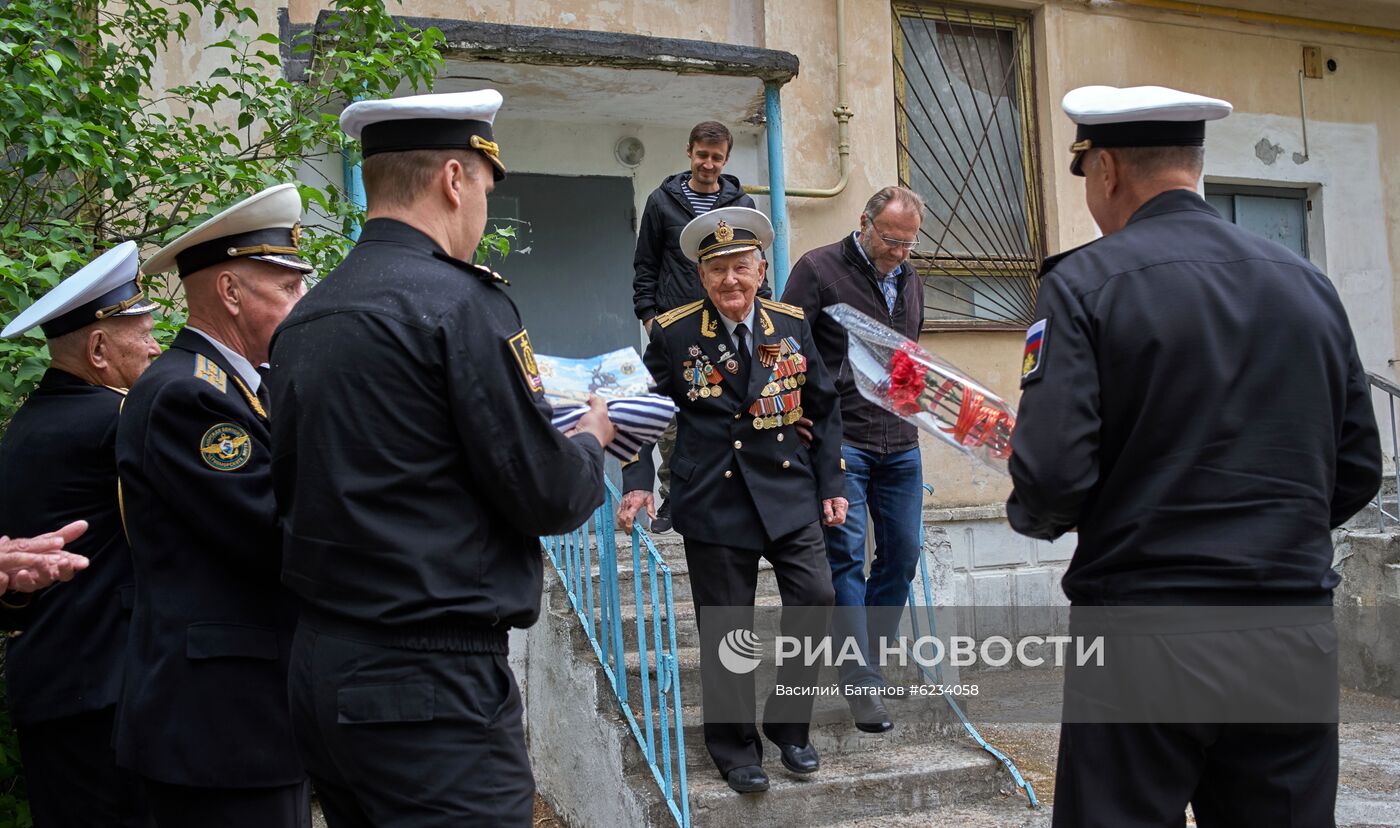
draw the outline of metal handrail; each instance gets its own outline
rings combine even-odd
[[[1397,417],[1396,402],[1400,395],[1400,385],[1389,379],[1373,372],[1367,372],[1369,383],[1373,387],[1387,394],[1388,403],[1392,453],[1391,451],[1392,471],[1396,486],[1397,497],[1400,497],[1400,448],[1397,443]],[[1377,492],[1374,503],[1377,511],[1378,530],[1384,531],[1387,519],[1400,524],[1400,515],[1385,511],[1383,499],[1384,488]],[[1400,500],[1397,504],[1397,513],[1400,513]]]
[[[691,827],[675,618],[672,572],[648,535],[635,523],[630,536],[633,580],[632,600],[635,611],[639,661],[640,719],[629,698],[625,652],[615,516],[621,493],[607,480],[604,501],[588,522],[571,533],[541,539],[612,689],[621,711],[678,826]],[[596,568],[590,556],[596,551]]]
[[[1023,777],[1012,758],[986,741],[964,712],[951,694],[943,694],[942,698],[946,701],[970,737],[1004,766],[1015,782],[1026,794],[1029,808],[1039,808],[1039,803],[1031,783]],[[913,641],[921,637],[920,615],[924,617],[930,636],[936,636],[935,608],[928,566],[928,555],[920,553],[918,568],[922,583],[923,604],[917,603],[913,582],[909,586],[908,603]],[[932,671],[920,660],[915,660],[925,677],[936,684],[943,684],[941,661],[934,663]],[[933,486],[924,483],[925,490],[931,494]]]

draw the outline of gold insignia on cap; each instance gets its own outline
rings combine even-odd
[[[720,243],[727,243],[733,241],[734,237],[734,231],[725,220],[720,220],[717,225],[714,233],[716,241]]]
[[[140,292],[116,304],[100,309],[95,312],[95,317],[100,320],[121,313],[142,302],[144,298]]]
[[[293,248],[299,248],[299,243],[302,231],[301,226],[299,222],[294,224],[291,230],[291,240]]]
[[[478,135],[472,135],[469,142],[472,149],[479,150],[494,159],[499,159],[499,144],[485,139]]]
[[[1086,151],[1092,148],[1092,140],[1088,139],[1082,139],[1073,143],[1070,149],[1071,153],[1078,153]]]

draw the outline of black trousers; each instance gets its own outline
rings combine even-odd
[[[17,728],[32,817],[36,828],[145,828],[150,824],[140,776],[117,766],[112,741],[115,708],[109,708]]]
[[[311,777],[330,828],[429,828],[453,826],[531,826],[535,788],[524,739],[521,695],[504,653],[460,653],[414,650],[370,644],[319,631],[303,620],[295,634],[289,676],[291,709],[298,750]]]
[[[1171,828],[1185,825],[1184,808],[1190,802],[1199,828],[1333,828],[1338,776],[1338,730],[1335,724],[1128,724],[1068,723],[1061,726],[1053,818],[1053,828]]]
[[[310,828],[311,821],[308,783],[265,788],[213,788],[176,785],[146,779],[145,783],[155,824],[159,828]]]
[[[705,744],[721,775],[741,766],[762,764],[762,745],[755,723],[755,678],[753,672],[735,674],[719,662],[719,642],[730,631],[705,623],[705,607],[753,607],[760,559],[765,558],[772,563],[784,607],[817,608],[816,615],[784,612],[782,626],[784,635],[825,633],[834,596],[821,526],[816,522],[768,544],[763,550],[735,548],[686,540],[685,547],[694,604],[701,635],[701,669]],[[808,744],[813,696],[779,696],[773,691],[765,703],[763,733],[777,743],[801,746]],[[777,684],[803,686],[816,684],[820,664],[805,665],[802,659],[788,659],[778,669]]]

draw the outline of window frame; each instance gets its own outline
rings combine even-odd
[[[893,44],[896,145],[899,182],[906,187],[910,182],[909,135],[904,60],[904,36],[900,16],[923,19],[935,23],[965,24],[1011,32],[1017,61],[1015,100],[1020,112],[1020,149],[1024,182],[1026,228],[1033,259],[1012,259],[1004,257],[978,257],[975,267],[967,267],[967,261],[944,257],[925,265],[923,256],[910,258],[925,285],[930,277],[994,278],[1014,276],[1028,266],[1038,267],[1046,252],[1045,212],[1042,188],[1043,172],[1040,157],[1040,127],[1035,88],[1034,12],[1008,8],[910,0],[893,0],[891,7]],[[921,331],[1023,331],[1029,323],[992,320],[925,318]]]
[[[1310,188],[1305,185],[1286,185],[1240,184],[1205,180],[1203,184],[1202,197],[1213,196],[1249,196],[1299,202],[1302,210],[1301,237],[1303,258],[1311,259],[1312,247],[1310,221],[1311,201]],[[1236,220],[1238,213],[1238,205],[1232,205],[1232,216],[1225,219],[1236,226],[1240,226]]]

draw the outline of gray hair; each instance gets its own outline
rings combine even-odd
[[[1140,147],[1102,148],[1114,152],[1127,172],[1135,177],[1150,178],[1169,172],[1184,171],[1198,178],[1203,170],[1204,154],[1204,146],[1162,146],[1160,147]]]
[[[888,186],[879,190],[866,202],[863,212],[867,219],[874,221],[892,202],[897,203],[914,210],[917,214],[921,215],[924,208],[924,200],[916,193],[910,189],[900,186]]]

